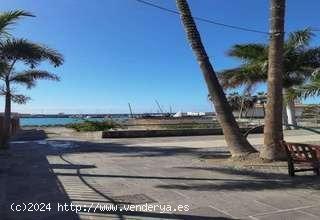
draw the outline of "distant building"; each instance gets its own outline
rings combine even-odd
[[[191,116],[206,116],[206,113],[204,112],[182,112],[180,111],[178,112],[172,116],[174,117],[178,117]]]
[[[267,106],[260,104],[256,104],[253,108],[246,110],[243,111],[242,116],[242,117],[247,118],[264,118],[265,112],[265,107]],[[295,107],[296,117],[301,117],[306,108],[310,107],[311,105],[306,104],[296,103]],[[235,117],[239,117],[240,111],[238,110],[234,110],[233,113]]]

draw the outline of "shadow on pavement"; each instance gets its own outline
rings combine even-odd
[[[20,219],[25,220],[32,219],[79,219],[77,214],[70,212],[58,212],[55,206],[59,203],[70,203],[71,201],[54,173],[47,159],[47,153],[37,146],[30,145],[27,140],[42,139],[46,137],[45,133],[42,131],[33,130],[26,133],[21,133],[15,137],[14,141],[21,141],[20,144],[11,144],[11,148],[4,153],[0,159],[1,168],[1,179],[3,182],[4,188],[0,189],[3,193],[3,201],[0,200],[1,204],[0,211],[0,219],[10,220],[11,219]]]
[[[239,191],[257,191],[261,190],[284,189],[309,189],[320,190],[320,177],[313,175],[309,175],[297,176],[294,178],[288,176],[288,174],[277,173],[256,171],[254,170],[242,170],[230,167],[179,167],[180,169],[199,170],[203,170],[216,173],[227,174],[225,175],[235,178],[233,179],[226,179],[222,182],[218,182],[212,181],[212,183],[196,184],[177,184],[159,185],[158,188],[173,189],[187,190],[202,191],[214,191],[218,190]]]
[[[166,182],[155,187],[165,189],[201,191],[215,191],[219,190],[236,191],[253,191],[279,189],[306,189],[320,190],[320,178],[313,176],[298,176],[292,179],[286,174],[271,172],[266,173],[255,170],[243,170],[230,167],[215,166],[201,167],[194,166],[178,167],[172,168],[184,170],[208,172],[208,178],[198,178],[186,175],[184,171],[182,175],[165,176],[102,174],[90,173],[90,169],[96,169],[95,164],[86,164],[85,158],[82,164],[74,164],[64,157],[67,154],[84,154],[94,152],[106,153],[108,155],[125,157],[129,160],[133,157],[173,157],[183,155],[200,158],[205,156],[200,148],[187,148],[171,146],[162,147],[144,146],[129,146],[116,143],[100,143],[84,141],[66,140],[45,140],[41,141],[37,138],[32,141],[26,141],[21,137],[18,142],[13,142],[12,147],[7,153],[7,157],[0,156],[0,164],[5,164],[0,168],[1,179],[5,181],[5,198],[2,202],[1,216],[5,219],[81,219],[75,212],[56,212],[56,203],[72,203],[72,199],[59,178],[71,178],[69,182],[73,184],[72,192],[81,195],[82,189],[86,188],[102,199],[91,200],[86,197],[81,201],[85,203],[107,201],[111,204],[119,206],[124,205],[111,195],[106,193],[89,180],[96,178],[103,178],[110,181],[116,179],[170,180],[176,181],[174,183]],[[191,213],[179,214],[148,212],[113,211],[105,212],[98,210],[92,213],[82,209],[81,213],[91,214],[108,217],[112,215],[119,219],[135,218],[140,219],[156,218],[165,219],[231,219],[220,217],[195,215]],[[47,212],[13,212],[9,210],[12,203],[20,204],[23,202],[51,203],[53,211]],[[210,157],[225,158],[229,155],[226,151],[218,151],[209,153]],[[48,162],[50,155],[60,158],[59,162]],[[213,173],[219,174],[217,178],[210,178]],[[38,135],[32,137],[44,137],[41,131]],[[79,179],[77,183],[72,182],[73,177]],[[65,171],[55,171],[61,168]]]
[[[73,164],[62,156],[65,154],[76,153],[101,152],[131,156],[147,157],[158,156],[173,156],[179,154],[184,154],[191,155],[198,154],[197,149],[171,147],[170,149],[165,149],[157,147],[130,147],[119,144],[94,143],[68,140],[40,140],[46,138],[45,132],[38,130],[33,130],[14,138],[10,149],[0,157],[0,164],[5,165],[0,168],[1,179],[4,183],[4,188],[0,190],[5,194],[0,199],[0,208],[1,219],[21,219],[25,220],[30,219],[80,219],[79,215],[72,211],[66,212],[58,211],[58,204],[71,204],[72,200],[58,177],[63,176],[77,176],[81,181],[81,186],[76,184],[72,190],[80,195],[82,186],[89,189],[112,204],[117,205],[123,205],[110,196],[106,194],[85,179],[91,174],[81,173],[81,169],[95,169],[96,165],[80,164]],[[82,208],[81,212],[87,215],[93,214],[92,218],[97,214],[107,217],[111,215],[118,219],[136,218],[141,219],[157,218],[164,219],[231,219],[231,218],[182,214],[176,214],[152,212],[109,211],[105,212],[98,210],[92,214]],[[161,178],[159,177],[137,176],[97,175],[93,175],[93,177],[100,178],[137,178],[144,179]],[[47,158],[51,156],[59,156],[64,163],[51,163]],[[54,169],[60,169],[71,171],[71,173],[59,173],[54,171]],[[177,180],[188,180],[193,179],[186,177],[168,177]],[[24,203],[29,211],[12,211],[11,208],[15,209],[20,208],[24,209]],[[40,204],[50,204],[50,212],[47,207]],[[196,180],[206,180],[201,178],[192,178]],[[82,202],[91,203],[89,199]],[[39,203],[40,207],[34,206]],[[40,212],[40,208],[45,211]],[[18,207],[15,205],[22,205]]]

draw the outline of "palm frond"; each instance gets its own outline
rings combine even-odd
[[[218,77],[222,86],[225,88],[235,88],[244,85],[253,85],[265,81],[267,77],[266,71],[264,68],[265,64],[261,63],[257,63],[254,65],[255,64],[249,65],[243,65],[238,68],[231,69],[225,70],[219,73],[218,72]]]
[[[11,99],[14,103],[21,104],[26,104],[30,99],[31,101],[31,98],[27,96],[19,94],[13,94],[11,95]]]
[[[0,60],[0,79],[4,77],[6,72],[7,72],[8,68],[9,68],[8,63],[3,61],[4,60]]]
[[[300,53],[300,58],[299,62],[301,62],[301,65],[305,67],[310,67],[314,69],[313,71],[315,71],[315,69],[319,69],[320,67],[320,47],[313,47],[315,48],[310,48]]]
[[[287,72],[284,74],[283,75],[283,87],[286,88],[290,88],[294,86],[302,85],[305,82],[311,77],[311,72],[307,71],[293,71],[291,72]]]
[[[63,64],[64,60],[64,59],[63,55],[56,50],[55,50],[44,45],[39,45],[42,51],[42,58],[47,60],[55,67],[57,67]]]
[[[296,97],[306,98],[314,96],[320,96],[320,74],[318,71],[311,79],[309,82],[304,85],[298,86],[300,87],[295,87],[293,88],[295,93]]]
[[[302,87],[303,91],[302,94],[304,98],[306,98],[314,96],[320,96],[320,82],[315,82],[308,84]]]
[[[301,97],[301,92],[300,94],[299,90],[294,87],[286,89],[286,91],[284,95],[284,100],[286,105],[289,101],[293,101]]]
[[[0,96],[4,96],[6,94],[6,90],[4,86],[5,85],[0,85]]]
[[[251,44],[237,44],[232,47],[228,52],[228,55],[234,57],[247,61],[263,60],[267,59],[268,55],[267,50],[268,50],[266,45],[264,44],[257,44],[253,43]]]
[[[55,66],[55,67],[61,65],[64,61],[63,56],[55,50],[39,44],[34,43],[24,39],[8,39],[0,43],[0,55],[4,58],[8,60],[16,60],[21,61],[33,68],[43,61],[47,60]]]
[[[10,81],[16,83],[24,85],[28,86],[27,87],[27,88],[31,88],[35,86],[37,80],[48,80],[59,81],[59,77],[56,75],[47,71],[37,70],[29,70],[13,74],[10,79]]]
[[[304,28],[306,29],[296,31],[290,33],[287,40],[286,39],[285,47],[289,48],[293,48],[304,47],[309,46],[311,40],[315,35],[312,30],[311,28]]]
[[[8,60],[6,61],[13,60],[19,60],[24,62],[30,65],[36,65],[39,61],[41,58],[41,54],[37,47],[35,44],[23,39],[7,39],[7,40],[0,42],[0,53],[3,60]]]
[[[320,68],[320,47],[310,48],[308,46],[314,34],[309,27],[302,30],[297,31],[290,34],[285,43],[283,77],[283,84],[285,88],[297,87],[303,84],[309,80],[314,72]],[[266,82],[267,78],[268,60],[268,46],[264,44],[248,43],[250,44],[241,44],[234,45],[228,53],[229,56],[240,58],[242,63],[239,67],[222,71],[219,75],[219,78],[222,84],[226,88],[233,88],[245,85],[247,86],[261,82]]]
[[[0,38],[2,34],[3,35],[7,37],[11,35],[9,33],[8,31],[10,26],[15,24],[17,21],[23,17],[33,17],[35,16],[26,11],[22,10],[13,10],[15,11],[11,11],[0,13]]]
[[[320,67],[315,69],[314,69],[312,73],[313,77],[316,79],[318,77],[320,77]]]

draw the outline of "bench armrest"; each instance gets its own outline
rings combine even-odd
[[[318,159],[320,160],[320,145],[310,145],[310,146],[316,153]]]

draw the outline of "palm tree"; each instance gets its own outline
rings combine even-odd
[[[236,110],[240,110],[241,108],[241,100],[242,100],[240,95],[238,94],[240,93],[235,92],[230,94],[227,97],[228,102],[230,106],[233,111]]]
[[[36,81],[41,79],[56,80],[60,80],[55,74],[45,71],[35,69],[40,63],[47,60],[55,67],[60,66],[63,62],[63,58],[61,54],[54,50],[45,46],[30,42],[23,39],[8,39],[0,42],[0,55],[1,59],[0,72],[0,78],[4,83],[1,89],[1,94],[5,96],[4,129],[1,140],[1,146],[5,148],[9,147],[10,128],[11,112],[11,101],[22,104],[26,103],[30,98],[16,93],[11,86],[14,83],[25,85],[29,89],[36,85]],[[20,72],[15,71],[15,66],[20,62],[30,67],[31,69]]]
[[[235,110],[239,111],[239,119],[241,119],[243,115],[243,112],[245,112],[245,117],[247,117],[248,111],[248,110],[253,108],[255,104],[258,100],[258,96],[254,95],[249,94],[251,93],[246,93],[240,96],[238,92],[235,92],[230,94],[227,97],[228,102],[230,106],[233,111]]]
[[[0,13],[0,41],[2,41],[7,38],[11,36],[9,32],[9,29],[20,19],[24,17],[34,17],[31,13],[21,10],[13,10],[15,11],[11,11]],[[0,60],[0,74],[4,72],[7,67],[7,65],[3,59],[1,57]],[[5,119],[3,123],[3,128],[7,127],[10,122],[8,119]],[[0,134],[3,136],[8,135],[6,134]],[[3,94],[3,90],[2,88],[2,92]],[[2,136],[1,139],[2,140],[3,140]]]
[[[263,110],[263,117],[265,117],[265,105],[267,101],[267,97],[266,93],[262,92],[258,92],[257,95],[257,102],[255,102],[261,105]]]
[[[265,119],[264,134],[264,144],[261,150],[260,155],[261,158],[272,160],[282,159],[286,157],[284,150],[279,142],[283,140],[282,121],[282,90],[283,86],[282,82],[284,54],[284,31],[285,9],[285,0],[271,0],[270,38],[270,42],[268,50],[268,88],[267,95],[268,93]]]
[[[213,68],[210,62],[205,49],[202,43],[200,35],[198,31],[190,10],[189,6],[186,0],[176,0],[176,3],[181,15],[182,25],[183,23],[188,40],[200,66],[208,88],[210,96],[214,104],[218,119],[220,123],[224,133],[227,144],[233,157],[238,156],[242,156],[256,151],[243,136],[240,131],[239,127],[233,115],[224,92],[220,84]]]
[[[312,75],[316,68],[320,66],[320,47],[310,48],[309,45],[314,35],[310,28],[306,29],[292,32],[284,43],[284,55],[283,78],[283,93],[285,97],[290,93],[290,88],[301,85],[307,81]],[[239,87],[243,85],[248,86],[252,86],[258,83],[263,83],[267,81],[268,61],[268,45],[264,44],[242,44],[233,46],[229,53],[230,56],[238,58],[243,61],[242,65],[236,68],[225,70],[219,74],[219,78],[222,84],[225,88],[232,88]],[[288,119],[288,123],[294,125],[296,124],[295,115],[295,106],[293,98],[285,101],[286,109],[284,109],[284,120]]]

